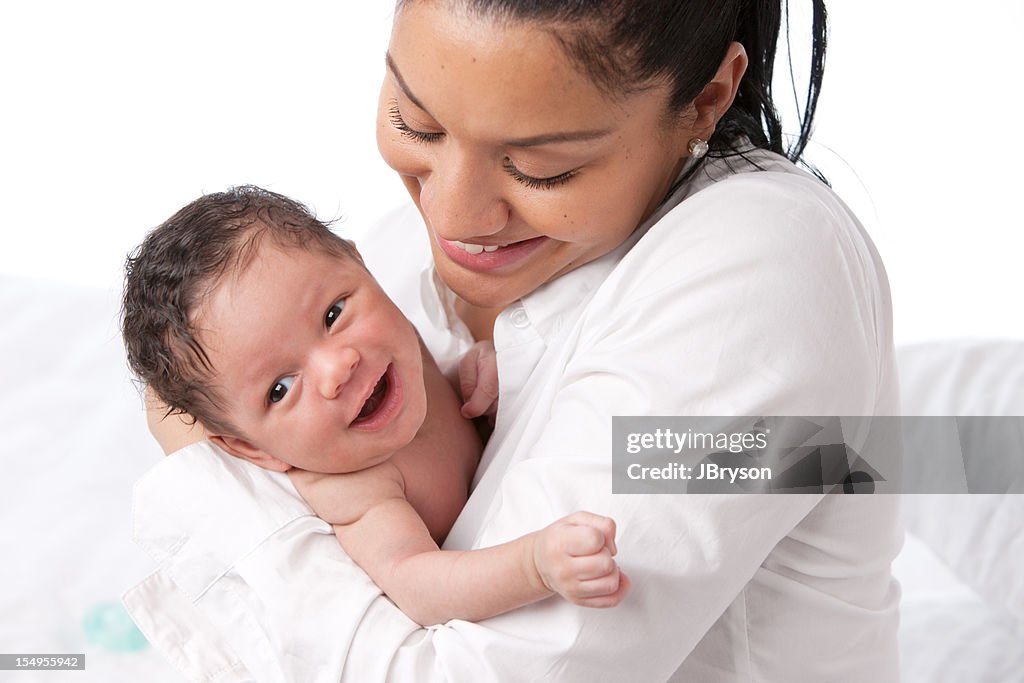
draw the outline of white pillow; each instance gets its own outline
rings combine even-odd
[[[1024,651],[1012,617],[997,611],[958,578],[920,539],[908,534],[904,548],[893,564],[893,571],[903,586],[900,621],[901,682],[906,683],[1024,683]]]
[[[1024,495],[937,494],[931,495],[913,494],[904,496],[904,516],[907,530],[924,540],[958,577],[982,596],[993,609],[1012,616],[1024,634]],[[904,347],[897,352],[904,415],[1024,415],[1024,341],[943,341]],[[1016,452],[1008,459],[1001,459],[1000,467],[1010,468],[1015,478],[1024,468],[1024,452]]]

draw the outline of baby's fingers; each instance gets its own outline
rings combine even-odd
[[[613,556],[618,553],[615,542],[616,526],[613,519],[581,510],[563,519],[567,525],[566,529],[573,530],[569,533],[565,550],[573,555],[588,555],[593,554],[606,547]]]
[[[607,577],[614,574],[618,566],[608,550],[604,548],[598,553],[587,556],[572,558],[572,572],[578,581],[585,581]]]
[[[591,608],[607,608],[614,607],[621,603],[630,590],[631,582],[626,574],[618,571],[618,582],[614,591],[610,593],[602,594],[591,597],[582,597],[577,600],[573,600],[574,604]]]

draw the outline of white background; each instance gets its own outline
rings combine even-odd
[[[123,257],[147,231],[200,193],[251,182],[291,195],[313,206],[322,217],[344,216],[343,231],[364,226],[405,197],[398,180],[377,156],[372,129],[392,2],[221,2],[140,3],[117,0],[6,3],[0,13],[0,193],[0,271],[107,288],[119,288]],[[894,294],[897,342],[946,337],[1024,337],[1024,318],[1016,310],[1024,285],[1020,255],[1024,246],[1017,203],[1024,145],[1017,130],[1023,103],[1019,85],[1021,58],[1010,42],[1024,32],[1024,8],[1015,0],[978,0],[953,11],[922,0],[832,2],[831,47],[812,157],[868,226],[887,264]]]

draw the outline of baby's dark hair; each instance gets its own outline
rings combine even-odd
[[[241,436],[226,416],[214,379],[214,369],[198,337],[194,313],[225,275],[241,272],[250,264],[264,238],[273,240],[278,246],[324,252],[334,256],[350,258],[361,265],[361,260],[351,243],[336,235],[304,205],[285,196],[254,186],[241,186],[203,196],[187,205],[147,235],[145,240],[127,257],[121,315],[121,327],[129,366],[135,375],[169,407],[169,414],[186,413],[216,433]]]

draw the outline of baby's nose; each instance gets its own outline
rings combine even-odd
[[[318,390],[324,398],[332,399],[338,397],[345,386],[351,379],[360,361],[360,355],[355,349],[348,347],[340,349],[333,349],[322,352],[317,359],[318,369]]]

